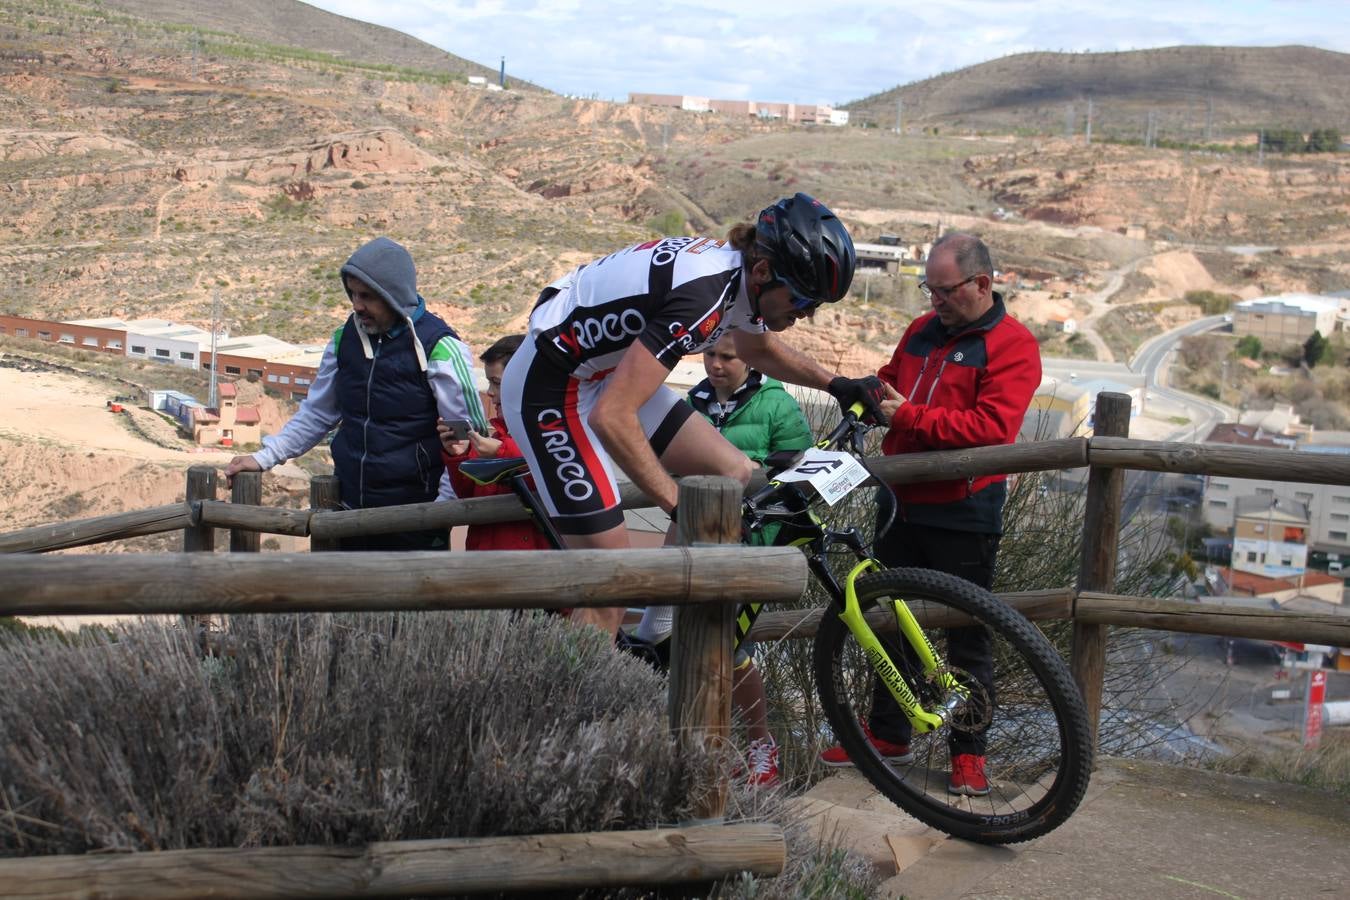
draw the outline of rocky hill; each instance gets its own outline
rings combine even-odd
[[[952,225],[995,234],[1002,263],[1053,278],[1095,279],[1150,249],[1117,233],[1126,223],[1182,242],[1299,245],[1300,256],[1249,270],[1260,287],[1316,287],[1345,269],[1347,171],[1335,155],[1269,160],[1258,167],[1251,155],[1219,157],[1028,139],[889,135],[876,128],[810,129],[753,120],[565,98],[535,90],[482,91],[410,50],[407,37],[292,3],[163,4],[156,0],[17,0],[0,8],[0,294],[6,311],[63,318],[155,315],[206,326],[217,290],[232,334],[264,332],[300,342],[322,342],[347,309],[334,272],[355,246],[381,232],[409,244],[418,260],[424,295],[477,346],[521,326],[539,287],[576,263],[666,230],[718,234],[779,196],[803,189],[829,202],[864,241],[888,230],[919,244]],[[860,278],[853,299],[794,332],[793,340],[846,368],[865,370],[887,354],[900,327],[923,306],[911,280]]]
[[[499,69],[452,55],[402,32],[334,14],[295,0],[107,0],[102,4],[108,11],[119,11],[140,20],[177,25],[193,30],[188,42],[189,52],[210,53],[212,43],[241,37],[280,54],[298,55],[298,51],[399,70],[426,72],[459,77],[478,74],[495,81]],[[511,86],[518,89],[533,89],[533,85],[512,79]]]
[[[1197,142],[1255,133],[1256,128],[1347,128],[1350,124],[1350,55],[1302,46],[1268,47],[1180,47],[1105,53],[1025,53],[1012,55],[881,92],[847,105],[852,113],[893,129],[898,100],[908,126],[1056,134],[1083,131],[1089,99],[1093,100],[1093,135],[1143,138],[1149,113],[1154,113],[1160,136]]]

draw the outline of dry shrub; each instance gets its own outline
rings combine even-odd
[[[326,843],[652,827],[689,818],[688,798],[705,788],[706,761],[679,754],[665,721],[665,681],[637,660],[613,652],[596,631],[576,629],[547,617],[485,613],[240,616],[227,623],[235,656],[201,659],[179,628],[148,621],[108,637],[92,635],[67,644],[50,639],[0,639],[0,814],[0,855]]]

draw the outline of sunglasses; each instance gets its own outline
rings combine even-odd
[[[809,311],[819,306],[824,301],[814,298],[808,297],[798,292],[792,284],[782,277],[771,267],[770,272],[773,277],[773,281],[766,285],[766,289],[770,289],[777,285],[781,285],[787,288],[794,308],[805,311]]]

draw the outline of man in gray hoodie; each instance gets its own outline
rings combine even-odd
[[[417,291],[415,266],[406,248],[383,236],[358,248],[339,270],[353,313],[332,335],[309,393],[294,416],[278,434],[263,438],[263,450],[233,458],[224,472],[228,478],[241,471],[263,471],[308,451],[335,427],[339,428],[331,446],[343,507],[354,509],[422,502],[455,497],[442,460],[436,427],[438,418],[468,420],[477,431],[486,433],[488,422],[477,391],[472,354],[450,326],[430,311]],[[343,539],[344,550],[444,549],[448,543],[445,529]]]

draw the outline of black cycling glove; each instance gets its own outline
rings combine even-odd
[[[883,383],[875,376],[853,379],[842,376],[837,376],[829,382],[828,391],[839,403],[842,409],[847,412],[853,404],[862,404],[865,410],[861,420],[867,424],[879,425],[888,424],[880,405],[886,394]]]

